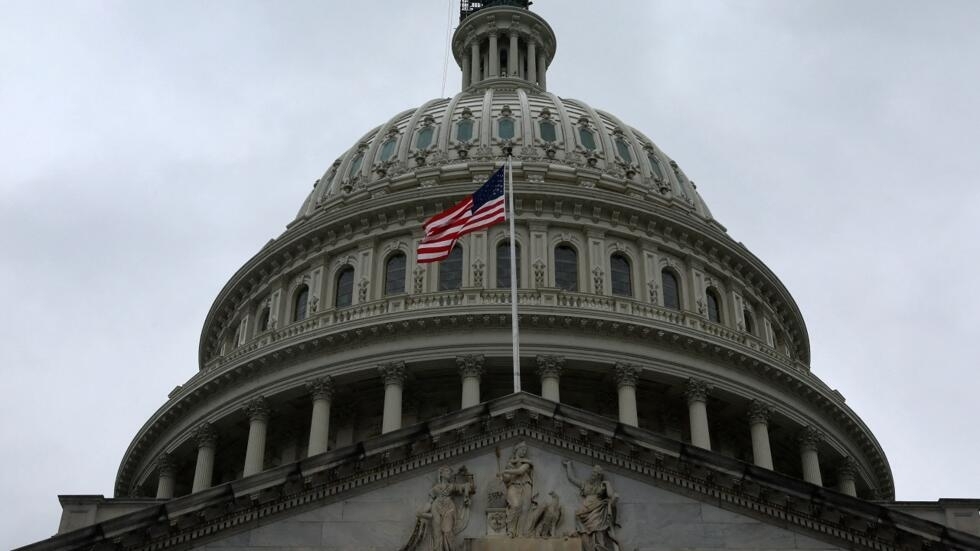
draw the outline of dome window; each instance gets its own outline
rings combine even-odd
[[[615,143],[619,157],[627,164],[633,164],[633,159],[632,154],[629,146],[623,138],[617,138]]]
[[[456,130],[456,140],[462,142],[468,142],[472,140],[473,134],[473,128],[474,124],[472,120],[468,119],[462,119],[457,123]]]
[[[660,164],[659,160],[653,152],[654,151],[648,151],[648,159],[650,163],[651,167],[651,171],[653,176],[655,180],[661,181],[665,181],[663,169]]]
[[[712,288],[706,289],[706,296],[708,316],[709,320],[716,323],[721,323],[721,303],[717,291]]]
[[[457,244],[452,250],[447,258],[440,263],[439,268],[439,272],[438,291],[457,290],[461,288],[462,282],[462,248]]]
[[[396,137],[391,137],[383,143],[380,152],[380,158],[381,162],[386,162],[391,159],[395,152],[397,141]]]
[[[353,295],[354,268],[348,265],[339,270],[336,280],[335,299],[335,308],[344,308],[352,305]]]
[[[293,305],[293,321],[296,322],[306,319],[308,314],[308,307],[309,289],[307,285],[302,285],[296,292]]]
[[[744,322],[745,332],[750,334],[754,334],[754,320],[752,314],[749,310],[745,309],[743,312],[743,318]]]
[[[429,148],[432,143],[434,135],[434,130],[432,126],[421,129],[418,133],[416,141],[416,148],[423,150]]]
[[[510,242],[505,240],[500,243],[497,248],[496,254],[497,268],[496,266],[497,288],[508,288],[511,286],[510,271]],[[520,287],[520,274],[521,270],[520,263],[520,246],[515,242],[515,263],[517,278],[517,286]]]
[[[388,258],[385,267],[385,295],[390,295],[401,294],[405,292],[406,260],[406,254],[398,252]]]
[[[632,297],[633,293],[632,289],[631,272],[631,266],[628,258],[623,253],[614,253],[610,258],[610,269],[612,292],[613,295],[628,297]]]
[[[258,331],[261,333],[269,330],[270,326],[271,310],[268,306],[264,307],[259,316]]]
[[[515,132],[515,127],[514,120],[510,118],[504,118],[499,120],[498,125],[498,137],[502,140],[510,140],[514,138]]]
[[[681,310],[680,293],[680,285],[677,277],[670,269],[664,269],[661,273],[663,292],[664,306],[670,309]]]
[[[354,158],[351,163],[350,167],[348,171],[348,178],[352,178],[357,176],[361,166],[363,159],[363,153],[358,153]]]
[[[594,134],[589,128],[583,126],[579,128],[579,135],[582,146],[586,149],[590,151],[595,151],[597,147]]]
[[[542,120],[539,124],[540,135],[543,141],[551,143],[557,141],[556,126],[551,120]]]
[[[578,290],[578,272],[577,253],[574,248],[567,244],[563,244],[556,247],[554,252],[555,258],[555,285],[560,289],[575,292]]]

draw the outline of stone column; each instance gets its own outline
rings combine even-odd
[[[769,418],[771,414],[771,409],[760,402],[753,400],[749,407],[748,414],[751,436],[754,464],[760,467],[772,470],[773,465],[768,426]]]
[[[531,38],[528,42],[528,48],[527,57],[528,61],[527,70],[527,79],[529,82],[536,83],[537,71],[537,67],[536,63],[537,59],[536,46],[536,42]]]
[[[819,461],[818,450],[818,445],[822,441],[823,437],[822,433],[812,426],[807,426],[802,429],[798,436],[800,447],[803,476],[805,481],[822,486],[822,478]]]
[[[636,388],[640,372],[639,368],[633,365],[624,363],[617,363],[614,367],[614,375],[616,382],[618,394],[619,418],[619,422],[631,426],[638,426],[638,415],[636,397]]]
[[[480,46],[478,41],[474,40],[471,44],[471,74],[470,81],[471,85],[478,83],[481,79],[480,60]]]
[[[498,44],[498,36],[496,32],[489,33],[488,70],[488,78],[494,78],[499,77],[500,70],[499,66],[500,54]]]
[[[537,364],[537,368],[541,381],[541,396],[546,399],[556,402],[560,402],[559,382],[561,373],[563,369],[565,361],[564,357],[555,355],[540,355],[536,357]]]
[[[192,488],[192,494],[208,488],[211,486],[217,437],[216,433],[210,423],[204,423],[195,430],[195,437],[198,447],[198,451],[194,477]]]
[[[243,410],[250,422],[243,475],[245,477],[261,472],[264,468],[267,427],[270,414],[270,410],[264,397],[259,397],[246,404]]]
[[[512,77],[517,77],[519,73],[519,54],[518,35],[516,31],[510,33],[510,44],[508,52],[508,75]]]
[[[477,405],[481,402],[480,395],[480,385],[481,377],[484,371],[484,363],[485,359],[483,355],[466,355],[462,356],[457,356],[456,361],[462,380],[462,393],[461,408],[463,409]]]
[[[327,376],[318,378],[306,383],[306,387],[312,397],[312,412],[307,456],[313,456],[326,452],[328,448],[329,427],[332,401],[335,389],[332,377]]]
[[[467,55],[462,55],[462,88],[465,89],[470,86],[471,82],[471,64],[470,59]]]
[[[691,378],[687,383],[686,394],[689,410],[689,414],[691,441],[693,445],[707,450],[711,450],[711,444],[706,405],[709,388],[705,382]]]
[[[857,497],[856,482],[857,464],[851,457],[844,457],[837,469],[838,491],[842,493],[853,497]]]
[[[546,58],[543,50],[537,54],[537,69],[538,73],[537,78],[538,84],[542,89],[546,89]]]
[[[156,464],[158,476],[158,485],[156,495],[156,499],[171,499],[174,497],[175,477],[175,464],[169,453],[163,453],[157,460]]]
[[[405,362],[391,362],[377,366],[384,381],[385,387],[384,404],[382,426],[382,434],[390,432],[401,428],[402,414],[402,396],[406,375]]]

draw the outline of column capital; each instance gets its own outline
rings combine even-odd
[[[194,437],[199,448],[204,447],[215,447],[217,439],[217,434],[210,422],[204,422],[197,427],[194,432]]]
[[[858,470],[857,462],[849,456],[845,456],[838,462],[836,469],[838,480],[848,480],[855,481]]]
[[[565,361],[565,357],[558,355],[536,355],[537,370],[541,378],[549,378],[547,377],[559,378],[564,367]]]
[[[380,364],[378,365],[378,369],[384,381],[385,385],[394,385],[403,386],[407,378],[407,373],[405,367],[405,362],[400,361],[398,362],[391,362]]]
[[[485,357],[481,354],[475,354],[473,355],[462,355],[456,357],[456,363],[462,378],[473,377],[480,378],[484,372]]]
[[[260,396],[245,404],[242,410],[249,419],[251,421],[259,420],[260,421],[268,421],[271,411],[265,398]]]
[[[750,424],[768,424],[770,418],[773,410],[767,405],[757,400],[753,400],[750,404],[748,410],[748,414],[747,414]]]
[[[317,378],[305,383],[305,386],[310,395],[312,400],[317,400],[322,399],[331,400],[335,393],[336,388],[332,377],[328,376]]]
[[[630,364],[621,362],[617,362],[614,366],[614,377],[616,382],[617,388],[626,387],[636,387],[641,371],[640,367]]]
[[[155,463],[159,476],[168,476],[173,477],[176,472],[176,463],[170,453],[164,452],[157,459]]]
[[[808,425],[800,430],[797,436],[797,441],[799,442],[801,450],[809,450],[816,451],[819,444],[823,439],[824,437],[823,433],[814,427]]]
[[[706,402],[711,389],[709,385],[704,381],[692,378],[687,381],[685,393],[689,406],[692,402]]]

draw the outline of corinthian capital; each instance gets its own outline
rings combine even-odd
[[[797,438],[801,450],[816,450],[819,444],[823,439],[825,435],[813,426],[806,426],[798,433]]]
[[[378,365],[378,369],[384,381],[384,385],[394,385],[403,386],[406,380],[407,376],[404,362],[400,361],[398,362],[390,362]]]
[[[858,471],[858,467],[856,462],[853,458],[846,456],[838,463],[836,472],[839,480],[855,480]]]
[[[484,372],[484,365],[485,359],[484,355],[463,355],[456,357],[456,362],[460,373],[463,378],[471,377],[475,377],[479,378]]]
[[[697,402],[705,402],[710,392],[710,387],[706,382],[692,378],[687,381],[685,392],[688,403]]]
[[[306,383],[305,385],[313,400],[317,400],[322,399],[331,400],[335,392],[335,386],[332,377],[326,375],[325,377],[317,378]]]
[[[243,407],[243,411],[250,421],[255,420],[268,421],[270,413],[270,409],[266,400],[264,397],[260,396],[250,401]]]
[[[204,422],[195,429],[194,437],[199,447],[214,447],[217,439],[217,434],[210,422]]]
[[[536,358],[537,366],[537,370],[541,378],[553,377],[554,378],[559,378],[565,363],[565,359],[563,356],[555,355],[538,355]]]
[[[614,376],[617,387],[626,387],[624,386],[635,387],[637,384],[641,369],[634,365],[626,363],[619,362],[614,365]]]
[[[158,457],[156,461],[156,467],[160,476],[174,476],[176,471],[176,463],[170,454],[165,452]]]
[[[750,404],[748,411],[748,417],[750,424],[759,424],[757,423],[768,424],[772,412],[771,408],[765,404],[754,399]]]

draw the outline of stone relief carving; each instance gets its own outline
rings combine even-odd
[[[417,266],[414,270],[413,274],[414,276],[414,294],[421,294],[424,290],[424,279],[425,269],[421,266]]]
[[[602,294],[604,281],[604,275],[603,271],[601,267],[596,266],[592,271],[593,275],[594,293],[597,294]]]
[[[538,287],[545,287],[545,264],[541,259],[537,259],[533,265],[535,286]]]
[[[567,479],[579,489],[583,501],[575,513],[576,533],[580,536],[583,551],[619,551],[620,547],[614,533],[617,523],[617,497],[609,481],[605,480],[602,467],[595,465],[589,478],[583,481],[575,479],[570,461],[564,459],[563,464]]]
[[[430,501],[417,515],[416,525],[408,541],[401,551],[411,551],[419,549],[428,534],[432,551],[455,551],[461,547],[457,545],[457,536],[464,531],[468,523],[471,501],[469,497],[475,493],[474,476],[461,466],[454,474],[451,468],[443,466],[439,469],[437,480],[430,491]],[[456,496],[461,496],[462,507],[458,505]]]
[[[479,259],[475,260],[472,265],[473,271],[473,285],[476,287],[483,287],[483,283],[484,271],[485,264]]]
[[[515,446],[506,467],[497,474],[506,487],[506,530],[508,535],[512,537],[526,537],[530,531],[528,526],[529,516],[532,508],[533,490],[533,465],[527,456],[528,450],[525,443],[521,442]]]
[[[358,285],[358,299],[360,303],[366,302],[369,286],[369,282],[366,278],[362,278]]]

